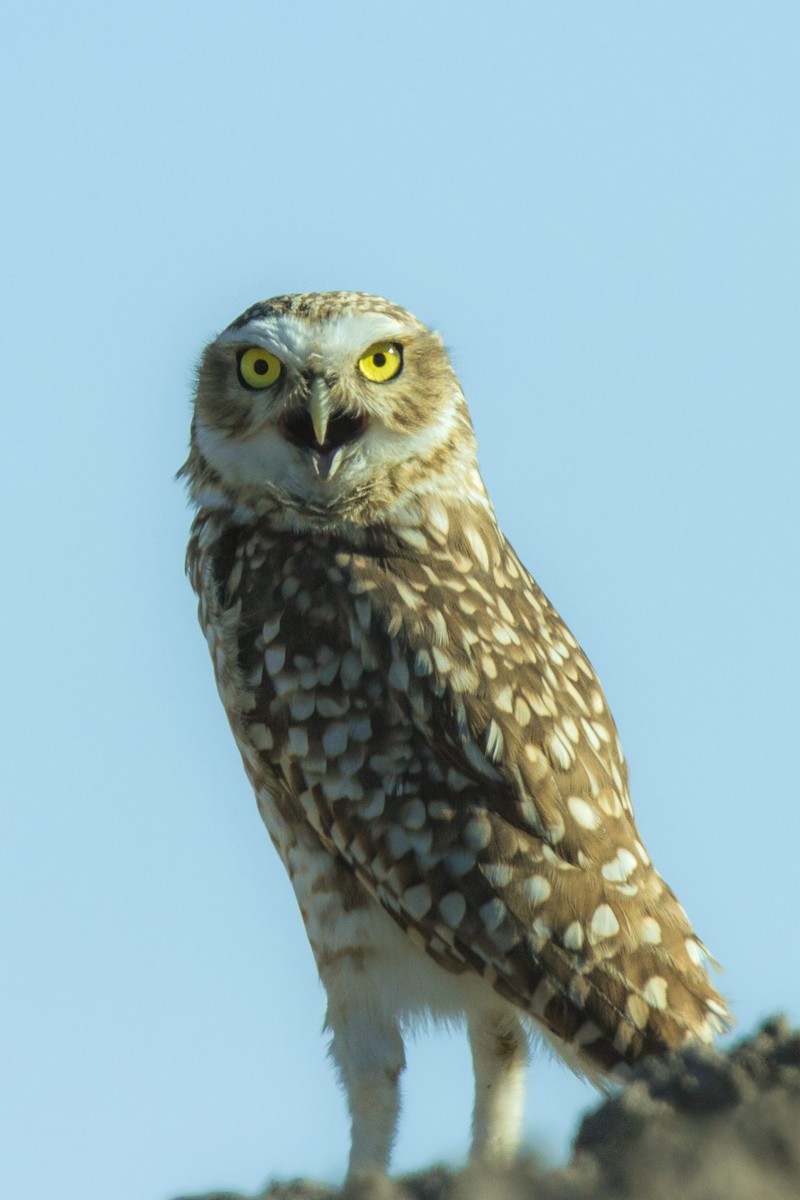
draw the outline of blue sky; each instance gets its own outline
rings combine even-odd
[[[779,1006],[800,1020],[798,934],[798,437],[800,292],[797,50],[800,16],[796,3],[683,2],[345,3],[11,3],[0,51],[3,264],[0,332],[5,378],[2,490],[4,541],[0,906],[3,969],[0,1191],[19,1200],[157,1200],[214,1187],[255,1189],[272,1176],[340,1177],[346,1158],[346,1119],[319,1033],[325,1006],[287,879],[262,828],[219,704],[182,563],[189,516],[174,475],[185,454],[194,364],[205,341],[254,300],[285,291],[351,288],[387,294],[442,331],[471,402],[485,477],[506,533],[595,662],[622,733],[639,823],[654,858],[726,970],[721,981],[744,1030]],[[436,1034],[411,1047],[397,1168],[462,1158],[467,1146],[470,1080],[464,1038]],[[542,1054],[532,1065],[527,1135],[559,1156],[592,1091]]]

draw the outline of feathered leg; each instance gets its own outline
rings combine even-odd
[[[524,1109],[525,1074],[528,1058],[527,1040],[520,1021],[513,1015],[490,1010],[468,1021],[468,1030],[475,1072],[475,1099],[473,1115],[471,1158],[486,1162],[503,1163],[512,1160],[520,1142]]]
[[[405,1066],[404,1048],[397,1021],[387,1017],[378,1017],[372,1014],[335,1012],[329,1007],[326,1024],[333,1034],[331,1053],[346,1092],[351,1119],[351,1147],[348,1171],[348,1179],[366,1170],[386,1172],[396,1134],[400,1106],[399,1093],[399,1077]]]

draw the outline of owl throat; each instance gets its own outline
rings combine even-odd
[[[352,463],[341,458],[362,439],[369,419],[342,410],[332,413],[323,443],[318,442],[309,413],[300,410],[284,418],[282,432],[287,441],[302,451],[308,485],[294,488],[271,480],[259,485],[228,480],[212,465],[195,444],[180,474],[189,477],[192,500],[200,512],[217,510],[236,525],[255,523],[281,533],[328,533],[356,545],[374,541],[376,534],[389,534],[418,552],[432,542],[441,544],[443,531],[453,525],[456,511],[495,522],[492,507],[473,458],[451,443],[437,444],[418,456],[387,462],[368,471],[352,470]]]

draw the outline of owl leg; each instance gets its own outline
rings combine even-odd
[[[473,1113],[471,1158],[496,1163],[508,1162],[513,1158],[520,1141],[524,1108],[525,1073],[528,1057],[528,1044],[522,1025],[514,1015],[492,1010],[468,1019],[468,1031],[475,1073],[475,1100]]]
[[[326,1023],[333,1035],[330,1052],[346,1092],[351,1119],[351,1148],[348,1171],[348,1179],[366,1170],[386,1172],[396,1134],[399,1111],[399,1077],[405,1066],[404,1049],[398,1023],[393,1017],[364,1012],[344,1014],[329,1007]]]

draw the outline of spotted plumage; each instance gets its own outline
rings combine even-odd
[[[277,298],[249,309],[209,346],[201,363],[187,473],[197,509],[187,560],[222,699],[268,830],[290,874],[328,998],[333,1054],[346,1088],[354,1126],[350,1170],[386,1166],[395,1129],[403,1027],[422,1013],[466,1017],[476,1071],[473,1153],[488,1158],[507,1158],[519,1137],[527,1030],[539,1028],[573,1066],[596,1078],[692,1038],[708,1041],[727,1022],[727,1009],[707,977],[704,950],[679,903],[653,867],[635,829],[620,741],[595,674],[577,643],[502,536],[477,469],[474,435],[461,391],[439,337],[395,304],[352,292]]]

